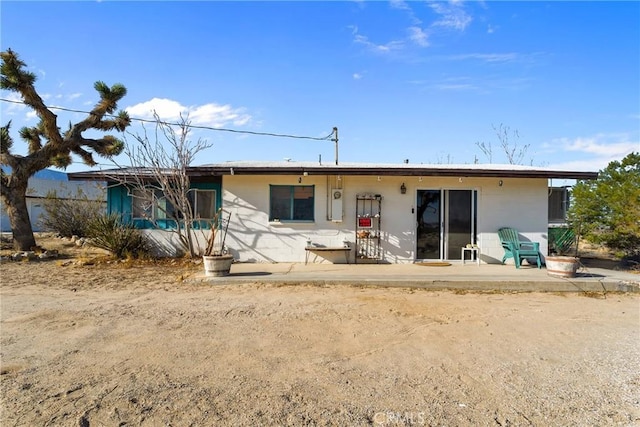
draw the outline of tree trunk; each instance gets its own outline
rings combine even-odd
[[[27,251],[36,246],[35,239],[28,212],[26,200],[26,196],[28,180],[26,182],[14,183],[14,188],[12,188],[9,195],[4,198],[5,203],[12,230],[14,249],[21,251]]]

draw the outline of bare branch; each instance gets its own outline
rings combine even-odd
[[[490,164],[491,162],[492,164],[492,158],[493,154],[492,150],[491,143],[480,142],[476,142],[476,144],[487,158]]]
[[[154,111],[155,127],[152,134],[143,124],[141,133],[128,133],[129,138],[126,142],[124,152],[133,167],[125,171],[126,177],[116,176],[110,178],[127,186],[132,197],[138,197],[137,203],[148,203],[148,209],[158,209],[164,218],[172,218],[176,226],[170,231],[176,234],[184,250],[192,256],[200,255],[199,247],[194,240],[194,224],[198,224],[201,219],[197,217],[192,201],[192,192],[188,169],[198,153],[212,146],[201,138],[195,141],[189,140],[190,124],[188,117],[181,116],[177,126],[173,126],[161,120],[158,114]],[[151,215],[148,219],[156,228],[160,228],[155,217]],[[215,235],[216,227],[211,224],[211,233]],[[206,219],[215,223],[217,217]],[[212,248],[208,245],[207,251]]]
[[[522,164],[524,158],[531,144],[526,144],[520,147],[518,143],[520,136],[519,132],[517,130],[511,131],[510,127],[500,124],[499,127],[493,126],[493,128],[500,142],[502,148],[508,160],[509,164]],[[512,141],[513,138],[516,141]]]

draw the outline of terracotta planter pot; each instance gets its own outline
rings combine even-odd
[[[203,256],[203,263],[205,271],[206,276],[214,277],[225,276],[229,274],[231,266],[234,260],[232,255],[221,255],[219,256]]]
[[[546,266],[548,274],[552,276],[569,278],[571,277],[575,277],[578,268],[579,262],[579,258],[575,257],[565,256],[546,256]]]

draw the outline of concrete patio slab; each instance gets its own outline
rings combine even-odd
[[[597,268],[581,268],[573,279],[550,276],[545,268],[540,269],[526,265],[518,269],[511,265],[482,264],[484,265],[452,263],[447,266],[411,264],[361,264],[355,265],[320,263],[314,264],[294,263],[237,263],[232,265],[230,275],[222,277],[208,277],[203,274],[191,277],[189,280],[214,284],[255,283],[288,285],[301,284],[324,285],[381,286],[420,288],[438,290],[446,289],[481,292],[499,291],[520,292],[640,292],[640,274]]]

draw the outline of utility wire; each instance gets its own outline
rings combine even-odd
[[[314,140],[323,141],[332,140],[334,133],[332,133],[324,137],[318,137],[304,136],[285,134],[240,130],[225,128],[216,128],[207,126],[193,125],[187,125],[190,128],[226,132],[262,136],[266,136],[288,138]],[[130,120],[145,123],[160,123],[165,125],[178,126],[181,124],[155,120],[130,117]],[[90,114],[90,111],[79,110],[63,107],[49,106],[45,106],[47,109],[58,110],[77,113]],[[0,98],[0,101],[18,104],[26,105],[26,102]],[[108,117],[116,118],[117,116],[105,114]]]

